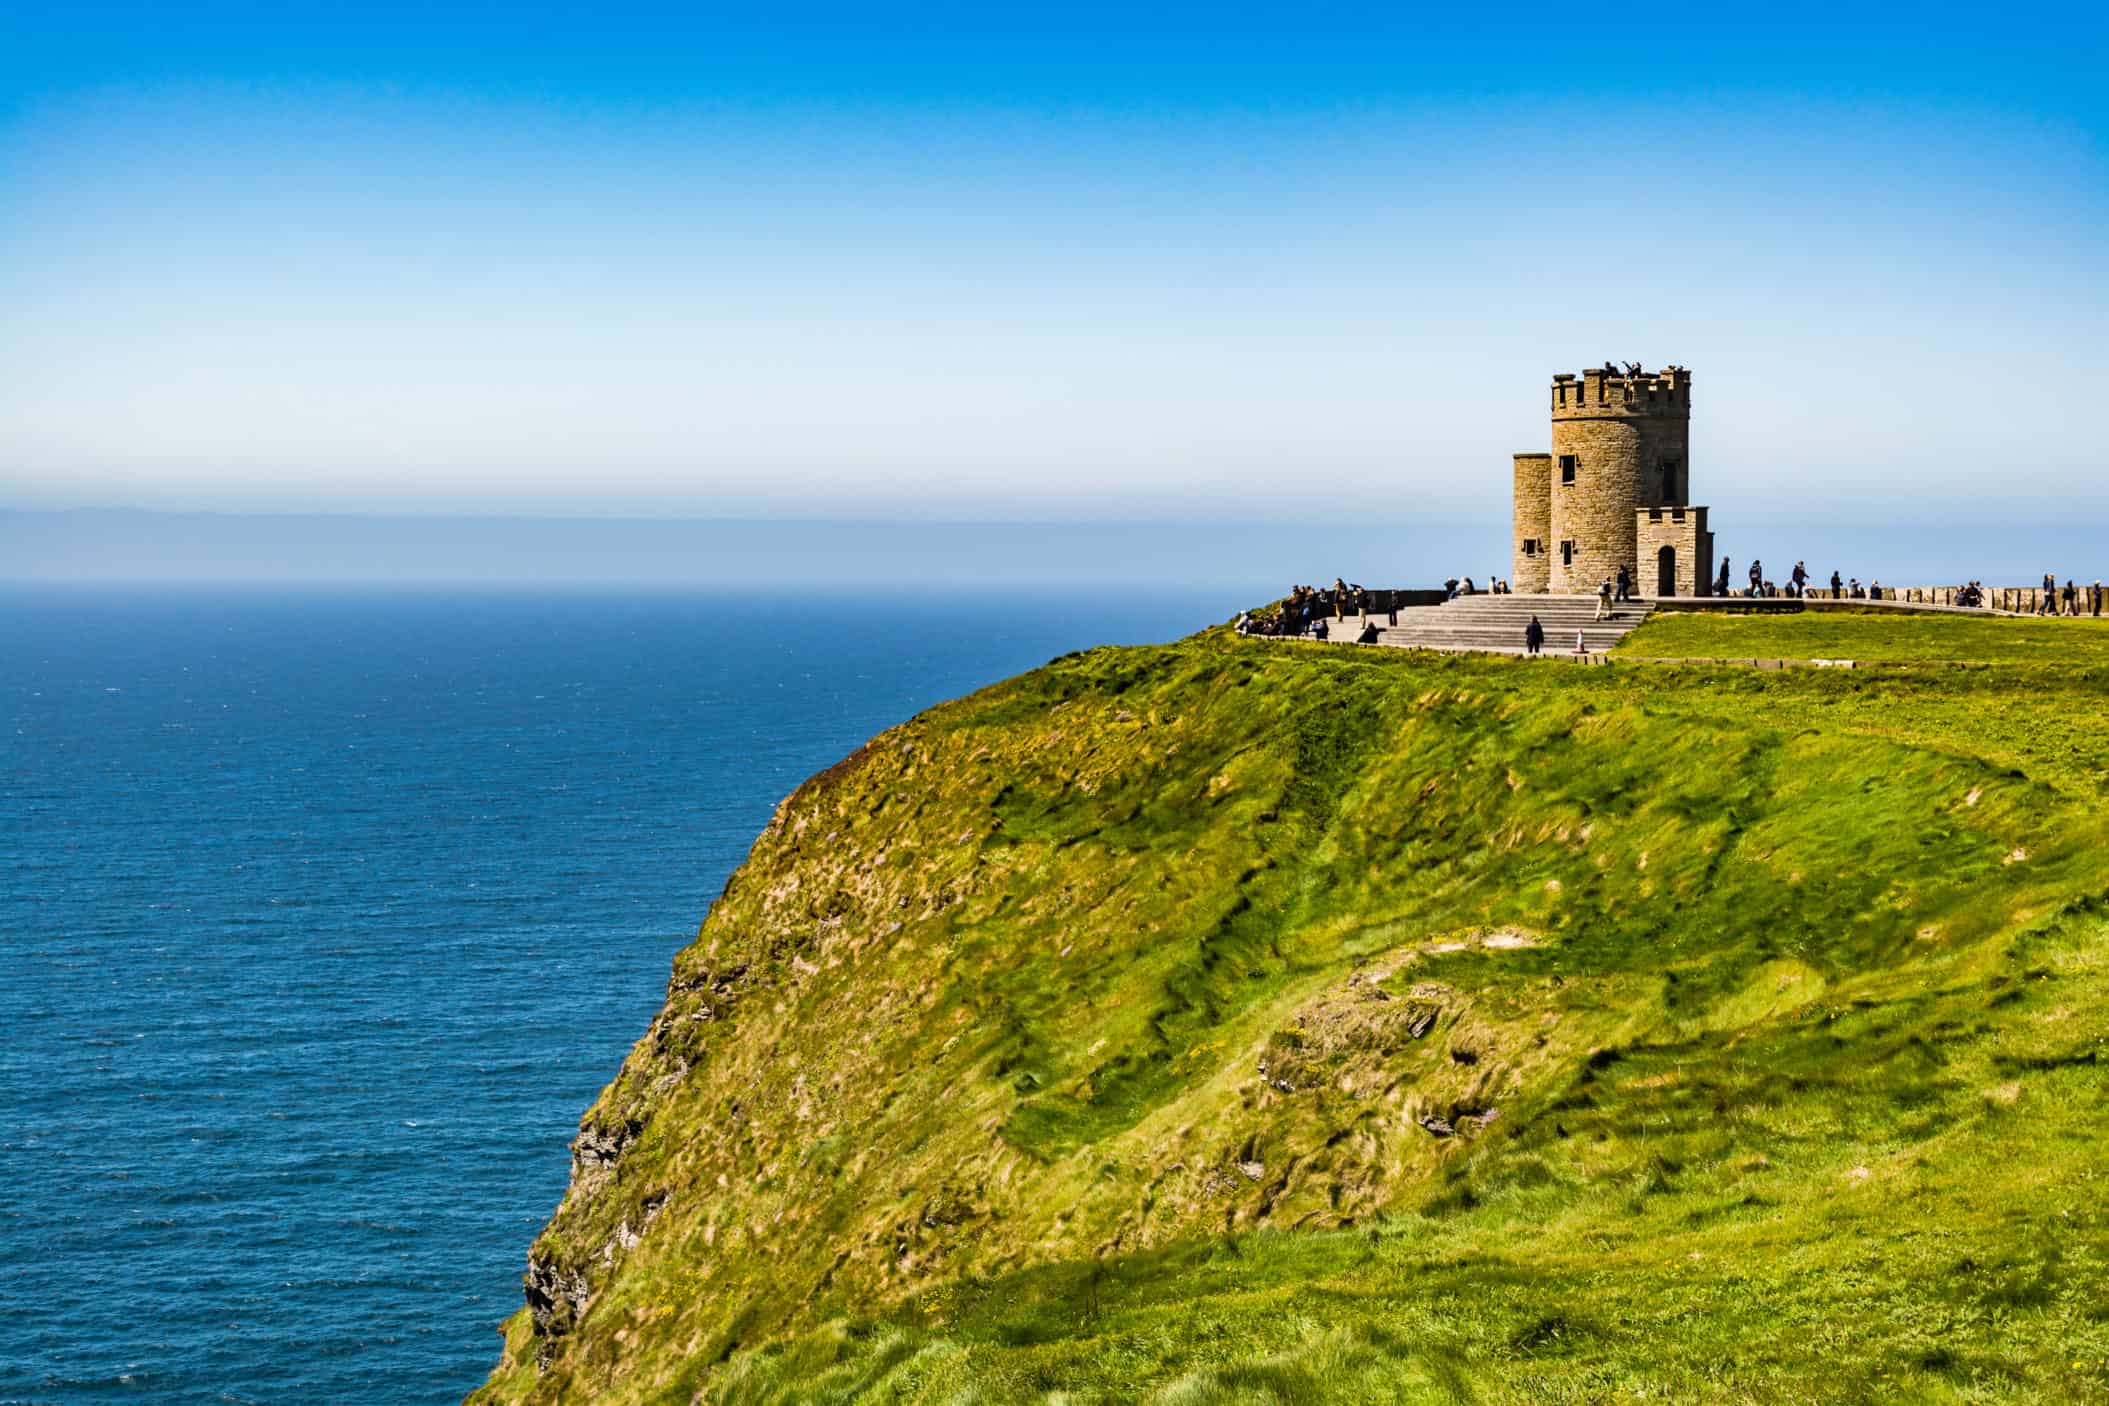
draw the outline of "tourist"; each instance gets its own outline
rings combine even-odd
[[[2103,584],[2098,578],[2092,589],[2092,614],[2097,617],[2102,615],[2105,602],[2105,593]]]
[[[1533,656],[1539,655],[1545,638],[1545,631],[1538,617],[1534,614],[1531,618],[1525,632],[1525,641],[1527,654]]]
[[[2056,586],[2055,573],[2047,573],[2043,578],[2036,610],[2037,615],[2054,614],[2056,609]]]
[[[1345,580],[1337,577],[1333,590],[1333,597],[1334,617],[1336,621],[1344,619],[1348,590]]]
[[[1631,575],[1626,565],[1621,564],[1617,571],[1615,601],[1620,602],[1626,602],[1632,600]]]
[[[1456,578],[1447,578],[1444,583],[1444,587],[1446,594],[1446,599],[1453,600],[1457,597],[1459,583]]]
[[[1762,565],[1759,559],[1753,558],[1748,573],[1748,577],[1750,585],[1749,595],[1754,598],[1762,595],[1763,580]]]
[[[1835,601],[1843,597],[1842,580],[1839,572],[1834,569],[1830,579],[1831,596]]]
[[[1804,562],[1798,560],[1791,572],[1791,594],[1798,598],[1805,595],[1808,575]]]
[[[1379,639],[1379,630],[1374,621],[1370,620],[1365,616],[1363,624],[1355,639],[1358,644],[1372,645],[1377,643]]]
[[[1714,595],[1724,597],[1729,594],[1730,566],[1730,560],[1724,556],[1721,561],[1717,580],[1714,586]]]
[[[1869,590],[1869,598],[1878,601],[1882,599],[1881,588],[1878,580],[1871,583]]]
[[[1599,621],[1614,615],[1612,608],[1612,584],[1610,578],[1604,578],[1600,584],[1597,596],[1597,608],[1595,619]]]
[[[2062,596],[2063,613],[2069,617],[2076,617],[2079,613],[2077,602],[2077,591],[2074,583],[2069,577],[2063,589]]]
[[[1322,642],[1329,639],[1329,627],[1325,618],[1321,615],[1317,620],[1312,630],[1313,637],[1317,640]]]

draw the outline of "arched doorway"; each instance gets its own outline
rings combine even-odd
[[[1666,545],[1658,550],[1657,593],[1658,597],[1674,597],[1677,593],[1677,580],[1676,555],[1674,547]]]

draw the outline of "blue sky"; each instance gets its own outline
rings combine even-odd
[[[1504,513],[1508,454],[1542,446],[1549,374],[1616,357],[1695,368],[1694,489],[1723,522],[1804,513],[2109,520],[2096,423],[2109,370],[2108,26],[2097,10],[1812,6],[1730,8],[991,7],[134,6],[0,7],[0,508],[127,506],[212,510],[1061,519],[1493,519]]]

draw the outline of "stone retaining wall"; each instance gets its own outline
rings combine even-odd
[[[1987,608],[2030,614],[2037,613],[2043,593],[2041,586],[2021,587],[1987,587],[1984,604]],[[1959,588],[1952,586],[1926,587],[1885,587],[1884,598],[1908,603],[1954,606]],[[2081,615],[2109,615],[2109,599],[2100,599],[2091,594],[2096,590],[2091,583],[2078,586],[2078,608]],[[2109,585],[2102,588],[2102,596],[2109,596]],[[2057,604],[2062,609],[2062,585]],[[1811,595],[1821,594],[1828,599],[1828,591]]]

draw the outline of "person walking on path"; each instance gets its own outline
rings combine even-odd
[[[1830,578],[1831,598],[1837,600],[1843,598],[1843,582],[1840,574],[1835,568]]]
[[[1545,631],[1538,617],[1534,614],[1531,618],[1525,632],[1526,653],[1531,656],[1539,656],[1545,637]]]
[[[1597,606],[1595,620],[1600,621],[1613,616],[1612,603],[1612,583],[1608,577],[1601,581],[1597,595]]]
[[[2069,617],[2076,617],[2080,614],[2077,603],[2077,591],[2074,581],[2068,577],[2063,589],[2062,596],[2063,613]]]
[[[1761,563],[1760,559],[1753,558],[1748,574],[1750,588],[1749,595],[1754,598],[1762,594],[1763,576]]]
[[[1626,565],[1621,564],[1617,572],[1615,601],[1622,602],[1632,600],[1631,575]]]
[[[1808,574],[1804,562],[1798,560],[1791,573],[1791,578],[1793,585],[1793,595],[1797,597],[1805,596]]]
[[[2102,583],[2098,578],[2092,589],[2092,614],[2097,617],[2102,616],[2104,604],[2104,588]]]
[[[1717,580],[1714,586],[1714,595],[1721,597],[1729,595],[1730,559],[1724,556],[1721,561]]]

